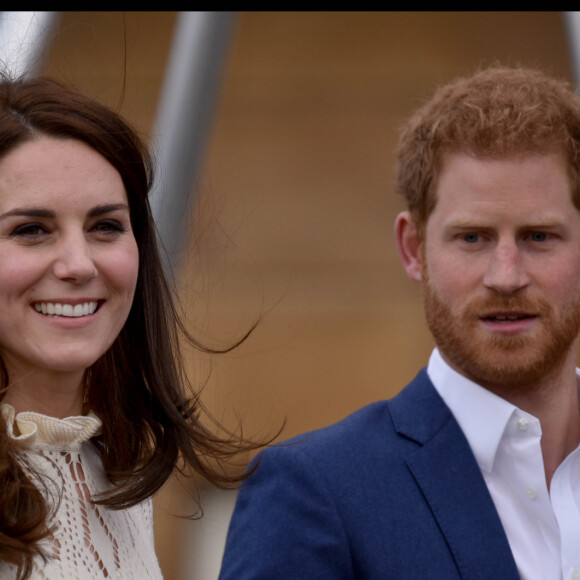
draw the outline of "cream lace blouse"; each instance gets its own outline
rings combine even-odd
[[[54,511],[49,524],[56,524],[53,536],[45,542],[44,550],[49,559],[45,564],[40,558],[35,563],[33,579],[98,579],[141,580],[162,578],[154,547],[151,499],[131,508],[119,511],[92,504],[89,500],[91,495],[111,488],[105,477],[100,456],[89,440],[100,431],[101,421],[95,414],[58,419],[31,412],[15,414],[13,407],[3,403],[1,409],[8,428],[8,434],[22,444],[23,454],[39,472],[46,474],[47,500]],[[0,562],[0,579],[15,578],[15,568]],[[15,436],[13,427],[16,423],[20,434]]]

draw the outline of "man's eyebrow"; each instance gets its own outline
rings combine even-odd
[[[473,218],[459,218],[449,222],[445,226],[445,230],[466,229],[475,229],[480,228],[485,229],[494,227],[493,221],[484,221],[479,218],[475,217]],[[547,216],[530,217],[527,223],[520,226],[520,229],[525,228],[542,228],[561,227],[563,223],[561,218],[553,215],[545,215]]]
[[[451,221],[445,224],[445,230],[456,230],[478,228],[486,227],[480,219],[476,218],[456,218]]]

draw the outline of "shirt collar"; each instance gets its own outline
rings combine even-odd
[[[435,388],[451,411],[462,430],[474,454],[480,469],[491,472],[497,450],[511,417],[515,414],[525,416],[534,419],[532,416],[520,410],[515,406],[465,377],[449,366],[436,348],[431,355],[427,369],[427,373]]]

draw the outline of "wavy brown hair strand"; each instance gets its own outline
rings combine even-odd
[[[120,174],[128,197],[132,228],[139,251],[139,272],[133,305],[123,329],[109,350],[87,370],[86,379],[90,406],[103,422],[102,433],[92,440],[101,455],[106,476],[114,486],[92,500],[111,509],[120,509],[134,505],[152,496],[176,470],[184,474],[196,474],[218,487],[233,487],[249,474],[228,468],[230,460],[242,453],[254,450],[264,445],[245,440],[242,435],[228,432],[209,416],[188,382],[180,352],[183,343],[207,352],[215,352],[199,343],[188,333],[177,313],[175,298],[165,278],[148,197],[154,179],[153,162],[145,143],[134,129],[116,113],[56,81],[45,78],[11,80],[0,78],[0,159],[20,145],[41,135],[84,142],[111,163]],[[38,489],[22,471],[17,454],[10,446],[6,432],[0,424],[0,516],[3,520],[0,532],[0,558],[18,565],[24,578],[29,573],[33,557],[40,554],[38,542],[47,535],[49,511]],[[5,381],[0,387],[9,388],[9,378],[0,362]]]

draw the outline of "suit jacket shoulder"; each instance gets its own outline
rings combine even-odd
[[[305,434],[270,448],[261,454],[256,471],[242,487],[230,526],[220,579],[328,578],[333,579],[406,579],[420,575],[435,579],[472,578],[518,578],[517,570],[498,516],[474,457],[458,425],[423,371],[396,398],[367,406],[334,425]]]

